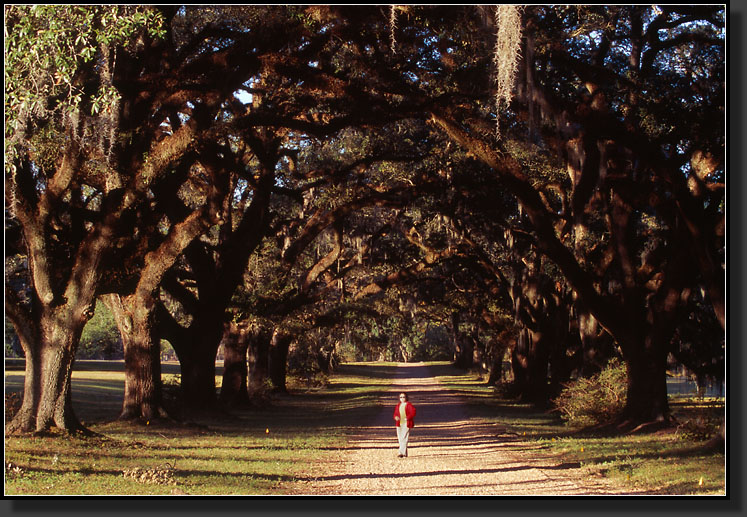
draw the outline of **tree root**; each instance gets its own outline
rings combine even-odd
[[[665,419],[642,422],[638,420],[624,419],[597,425],[585,428],[578,432],[582,434],[601,435],[609,436],[643,434],[652,433],[667,429],[674,429],[674,421],[671,419]]]
[[[644,434],[656,432],[665,429],[673,427],[673,422],[670,420],[656,420],[654,421],[641,423],[636,426],[632,429],[628,431],[628,434]]]

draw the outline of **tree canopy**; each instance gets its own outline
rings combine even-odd
[[[215,407],[214,366],[220,344],[227,350],[223,402],[244,400],[251,383],[266,377],[283,390],[287,366],[328,368],[342,355],[403,360],[449,356],[459,365],[500,373],[505,356],[511,362],[516,394],[543,404],[572,376],[592,374],[617,355],[628,365],[627,403],[622,419],[633,424],[667,420],[666,367],[673,357],[700,375],[719,377],[725,357],[725,11],[724,6],[294,6],[6,6],[6,314],[15,327],[27,361],[24,405],[13,425],[17,429],[80,428],[69,405],[69,378],[80,337],[98,299],[105,297],[122,336],[128,378],[123,419],[162,416],[158,351],[166,338],[179,356],[184,397],[195,410]]]

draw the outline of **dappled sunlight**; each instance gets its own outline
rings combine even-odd
[[[365,364],[343,365],[332,378],[330,388],[274,395],[266,405],[233,410],[231,419],[142,425],[113,420],[121,408],[122,376],[112,371],[75,371],[73,378],[73,401],[80,416],[98,416],[92,429],[108,437],[99,445],[75,441],[61,449],[53,438],[20,440],[13,443],[14,465],[33,475],[121,477],[120,464],[144,469],[176,464],[175,474],[184,487],[195,487],[219,478],[225,493],[244,493],[248,486],[278,486],[280,491],[295,494],[390,495],[559,495],[633,493],[630,484],[615,486],[605,476],[642,470],[644,464],[665,461],[673,465],[689,458],[700,461],[699,450],[683,447],[677,450],[637,436],[621,443],[610,437],[586,438],[583,457],[562,454],[563,448],[575,445],[552,416],[494,397],[484,402],[477,397],[487,391],[469,375],[446,365],[432,366],[420,363],[396,365]],[[399,458],[392,411],[401,391],[406,391],[417,410],[406,459]],[[678,484],[667,480],[663,471],[656,474],[661,493],[673,493]],[[6,371],[6,384],[22,389],[23,376],[19,370]],[[702,467],[693,466],[693,475],[702,476]],[[58,493],[76,493],[73,484]]]
[[[557,472],[570,469],[554,463],[539,465],[527,460],[517,446],[516,437],[507,435],[504,428],[493,422],[469,417],[465,403],[458,391],[449,388],[465,378],[446,365],[436,365],[438,381],[428,364],[401,364],[392,383],[378,401],[379,411],[370,421],[360,422],[354,427],[351,441],[338,462],[327,463],[301,480],[290,490],[294,493],[357,495],[453,495],[464,494],[499,495],[611,493],[593,483],[579,483],[578,477],[569,477]],[[397,441],[392,413],[400,391],[405,391],[416,408],[415,426],[411,432],[407,458],[397,458]],[[522,443],[523,450],[532,450]],[[448,379],[450,384],[443,384],[443,379]]]

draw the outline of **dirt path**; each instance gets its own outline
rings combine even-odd
[[[380,401],[381,409],[373,421],[364,423],[356,429],[348,448],[341,452],[338,461],[312,466],[310,475],[293,489],[294,494],[333,495],[574,495],[619,493],[599,479],[590,477],[579,465],[544,464],[531,456],[532,443],[522,444],[503,434],[498,426],[468,417],[458,395],[439,385],[425,365],[400,365],[395,381],[386,397]],[[392,419],[393,408],[400,391],[407,391],[418,412],[411,435],[407,458],[398,458],[396,434]]]

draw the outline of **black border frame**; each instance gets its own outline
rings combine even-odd
[[[742,347],[745,321],[742,300],[747,286],[742,268],[746,254],[747,238],[743,225],[745,213],[741,201],[747,199],[746,181],[743,175],[745,143],[743,129],[746,112],[741,96],[745,85],[744,55],[745,5],[736,1],[734,7],[727,5],[727,72],[731,89],[728,93],[727,132],[727,165],[732,170],[727,187],[728,218],[727,259],[732,267],[727,268],[727,288],[734,288],[728,298],[727,321],[732,314],[738,317],[728,325],[727,348],[728,381],[727,426],[727,496],[651,496],[481,497],[459,496],[427,497],[278,496],[132,497],[112,498],[105,496],[54,496],[4,497],[0,505],[0,514],[30,517],[52,514],[60,517],[73,514],[83,517],[102,514],[112,516],[137,514],[143,517],[155,516],[164,517],[207,513],[226,516],[254,514],[299,515],[309,516],[334,514],[381,515],[491,514],[510,513],[555,516],[583,513],[615,515],[646,514],[681,516],[694,514],[741,515],[745,513],[743,492],[745,456],[743,437],[745,426],[742,373],[747,367]]]

